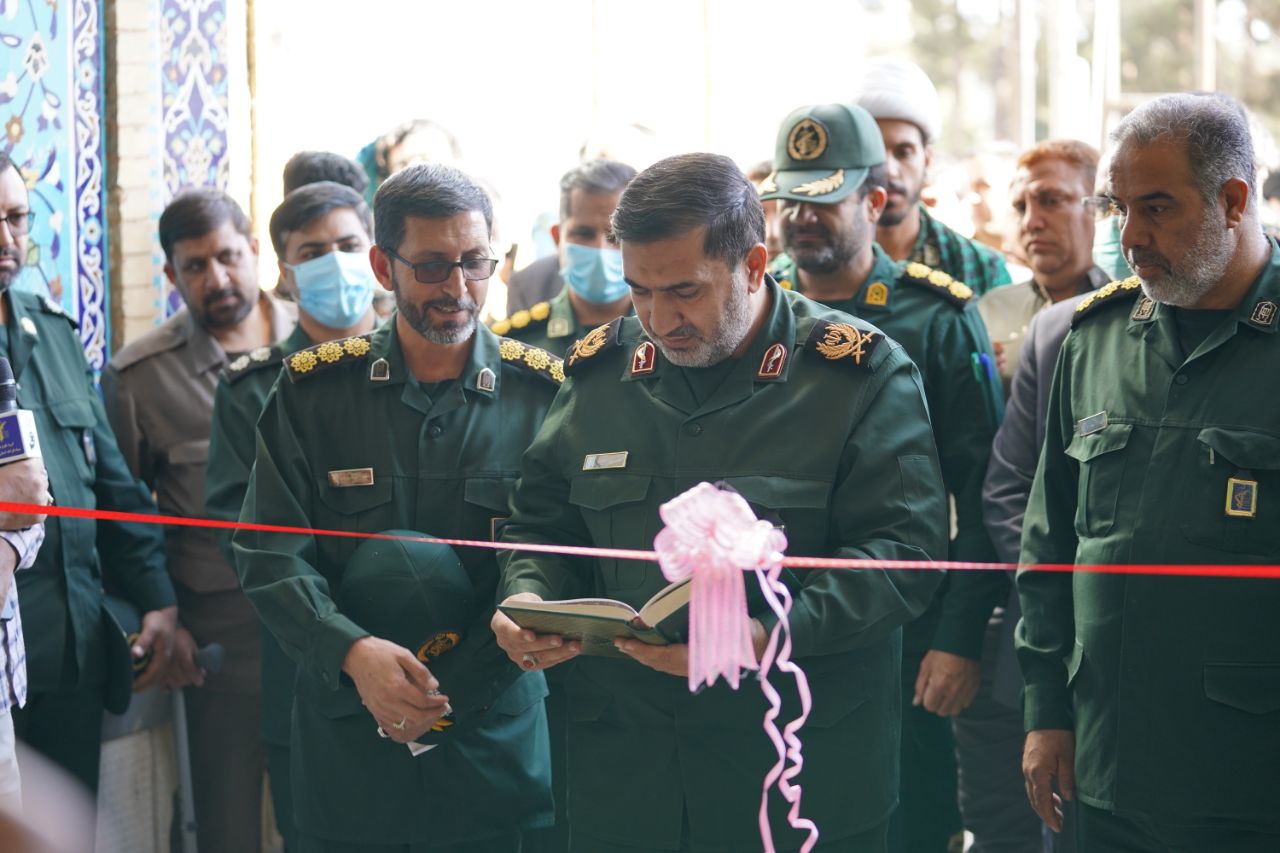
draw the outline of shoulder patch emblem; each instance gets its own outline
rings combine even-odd
[[[504,336],[510,332],[512,328],[510,321],[506,319],[496,321],[489,326],[490,331],[499,337]]]
[[[525,344],[509,338],[503,338],[499,345],[499,353],[503,362],[523,369],[528,372],[538,375],[558,385],[564,381],[564,373],[562,360],[543,349]]]
[[[925,287],[936,294],[961,307],[974,298],[973,290],[944,271],[934,269],[922,263],[913,262],[906,265],[899,280]]]
[[[862,331],[851,324],[843,323],[835,323],[819,320],[805,342],[805,348],[813,351],[828,361],[851,363],[856,366],[866,366],[872,353],[884,336],[876,331]]]
[[[1099,306],[1121,301],[1125,295],[1131,296],[1141,288],[1141,281],[1136,275],[1125,279],[1111,282],[1087,295],[1076,306],[1071,325],[1075,327],[1084,317],[1094,312]]]
[[[567,374],[572,374],[580,368],[583,363],[593,358],[605,349],[616,347],[619,343],[618,336],[622,321],[620,317],[607,324],[595,328],[573,344],[564,363],[564,369]]]
[[[545,301],[536,304],[529,309],[530,318],[534,321],[545,321],[550,315],[550,303]]]
[[[284,351],[277,346],[270,347],[260,347],[240,356],[231,362],[226,369],[226,376],[229,383],[234,383],[246,376],[263,368],[279,366],[284,357]]]
[[[328,368],[338,364],[364,358],[370,351],[369,339],[372,333],[326,342],[301,350],[288,356],[284,361],[289,376],[295,382]]]

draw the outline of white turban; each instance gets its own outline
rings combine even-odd
[[[902,59],[886,57],[867,61],[862,67],[861,74],[855,87],[854,103],[865,109],[876,119],[901,120],[915,124],[921,129],[926,143],[934,142],[940,128],[940,108],[937,90],[926,74],[918,65]]]

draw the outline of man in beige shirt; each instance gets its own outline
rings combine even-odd
[[[1107,283],[1111,277],[1092,262],[1094,215],[1085,198],[1092,195],[1100,155],[1092,146],[1077,140],[1064,139],[1043,141],[1019,155],[1009,195],[1016,223],[1015,237],[1033,272],[1031,281],[998,288],[984,295],[977,305],[996,353],[1006,398],[1016,369],[1022,342],[1032,317],[1047,305],[1093,290]]]
[[[215,189],[188,190],[173,200],[159,219],[159,238],[166,257],[165,272],[187,307],[116,354],[103,374],[103,389],[110,420],[130,469],[154,490],[160,513],[200,517],[205,516],[205,481],[214,396],[222,370],[236,357],[267,358],[271,344],[288,336],[296,322],[296,306],[264,294],[257,282],[258,245],[247,217],[233,199]],[[188,686],[187,708],[199,845],[202,853],[258,851],[265,756],[261,735],[259,622],[210,531],[183,527],[165,528],[167,561],[178,597],[180,622],[166,685],[176,688]],[[217,674],[201,671],[192,660],[196,647],[218,641],[226,651],[224,668]]]

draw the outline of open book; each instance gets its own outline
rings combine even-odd
[[[537,602],[516,602],[498,605],[498,609],[520,626],[539,634],[556,634],[582,642],[582,654],[626,658],[612,646],[614,638],[631,638],[653,645],[688,642],[688,606],[691,587],[689,579],[670,584],[659,591],[638,610],[624,603],[613,599],[593,598]]]

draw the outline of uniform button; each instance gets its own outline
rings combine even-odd
[[[1184,374],[1178,374],[1174,380],[1176,384],[1183,385],[1187,384],[1189,380],[1188,376]]]
[[[693,436],[699,436],[702,432],[702,427],[700,424],[694,423],[686,426],[685,430],[688,435]]]
[[[437,438],[444,433],[444,428],[437,424],[433,424],[428,429],[428,435],[432,438]]]

